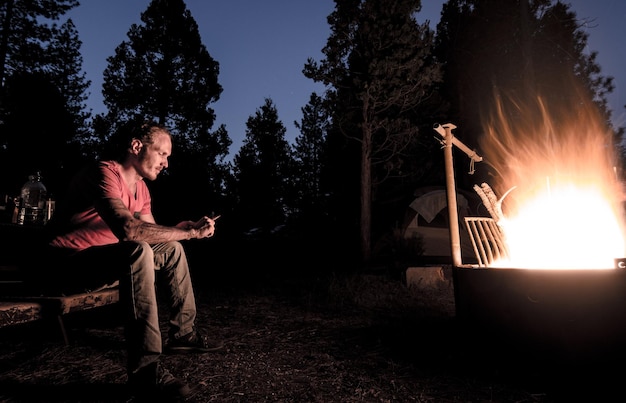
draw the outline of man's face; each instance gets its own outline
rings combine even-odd
[[[166,133],[157,133],[154,138],[154,143],[150,144],[143,144],[143,145],[138,156],[138,163],[137,170],[140,176],[151,181],[156,179],[159,173],[164,169],[168,167],[168,158],[171,154],[172,148],[171,137]]]

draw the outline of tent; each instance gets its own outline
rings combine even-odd
[[[405,222],[404,233],[405,238],[421,237],[423,242],[424,256],[451,257],[451,251],[449,231],[449,217],[447,207],[447,195],[445,189],[431,189],[421,189],[415,192],[416,196],[408,206]],[[464,217],[470,215],[470,196],[457,191],[457,201],[461,247],[461,253],[463,257],[473,258],[474,254],[473,248],[464,223]]]

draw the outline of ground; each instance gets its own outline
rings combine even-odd
[[[199,311],[198,323],[210,336],[225,341],[224,350],[208,354],[163,356],[163,362],[173,373],[187,380],[194,390],[189,402],[514,402],[607,401],[618,397],[618,389],[604,383],[605,377],[587,378],[586,374],[600,371],[597,367],[588,372],[563,371],[561,366],[548,367],[542,362],[522,363],[513,350],[484,350],[491,343],[480,343],[455,317],[454,297],[449,285],[420,288],[407,286],[401,275],[386,272],[352,273],[277,271],[258,268],[217,278],[207,273],[195,276]],[[133,402],[125,388],[123,332],[114,309],[105,308],[101,312],[66,318],[71,344],[65,347],[52,324],[41,323],[5,329],[0,334],[0,402]]]

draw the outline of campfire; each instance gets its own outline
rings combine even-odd
[[[485,161],[497,172],[493,194],[501,195],[495,202],[493,195],[481,194],[480,187],[475,187],[484,201],[491,200],[490,211],[502,234],[508,252],[505,257],[491,262],[488,267],[538,269],[610,269],[615,267],[615,259],[626,257],[624,234],[624,195],[611,134],[591,102],[581,102],[579,97],[569,97],[578,100],[550,105],[539,97],[531,105],[498,99],[495,110],[485,125],[485,134],[481,141]],[[483,184],[482,188],[491,189],[489,185]]]
[[[560,119],[557,126],[553,117],[555,108],[548,108],[540,98],[535,108],[525,116],[532,116],[533,123],[522,127],[525,132],[519,132],[519,126],[509,122],[503,109],[499,108],[495,119],[488,125],[483,144],[487,158],[500,174],[500,188],[507,189],[502,204],[502,215],[496,219],[503,232],[508,249],[508,260],[493,262],[494,267],[558,269],[602,269],[613,268],[615,259],[625,257],[623,194],[617,171],[610,133],[605,128],[594,109],[588,105],[572,109],[568,119]]]
[[[492,344],[500,339],[517,349],[523,344],[529,353],[584,363],[600,359],[626,359],[626,314],[623,307],[626,302],[626,277],[623,269],[616,269],[616,259],[626,263],[624,212],[621,172],[618,166],[612,134],[591,101],[575,94],[555,94],[550,99],[535,97],[531,103],[497,99],[494,113],[481,123],[485,133],[481,141],[481,164],[487,164],[494,172],[489,180],[475,187],[491,217],[464,217],[479,265],[453,263],[456,314],[472,333]],[[444,138],[451,148],[450,135],[446,131]],[[466,151],[473,161],[479,161]]]

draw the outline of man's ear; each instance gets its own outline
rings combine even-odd
[[[131,142],[130,149],[131,153],[135,154],[136,156],[140,152],[143,146],[143,144],[140,140],[135,138]]]

